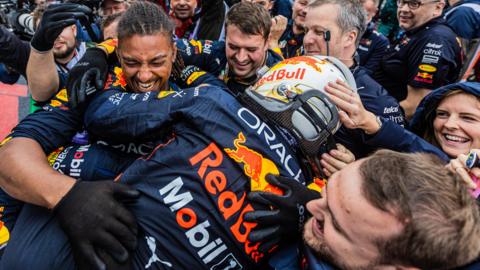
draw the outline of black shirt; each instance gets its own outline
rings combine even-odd
[[[407,96],[407,85],[418,88],[434,89],[453,82],[457,79],[461,66],[461,49],[454,32],[446,24],[444,19],[438,17],[431,20],[425,24],[415,29],[405,32],[402,38],[398,41],[390,46],[383,58],[381,62],[381,69],[373,75],[374,79],[387,89],[391,95],[395,97],[398,101],[404,100]]]

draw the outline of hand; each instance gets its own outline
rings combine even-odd
[[[68,76],[66,85],[69,103],[72,108],[74,108],[86,102],[88,97],[98,91],[102,90],[107,76],[108,66],[107,57],[104,51],[99,48],[88,48],[84,55],[74,67],[70,71]]]
[[[244,217],[244,221],[253,222],[258,224],[248,236],[249,241],[254,242],[262,242],[259,247],[259,252],[266,253],[282,241],[287,240],[295,240],[299,238],[308,212],[305,208],[305,204],[309,201],[320,197],[320,193],[309,189],[294,179],[270,174],[266,178],[267,182],[280,188],[284,191],[284,195],[278,195],[267,192],[250,192],[248,196],[250,201],[265,206],[265,209],[272,209],[270,210],[258,210],[246,213]]]
[[[473,180],[471,176],[472,175],[480,179],[480,168],[477,167],[469,168],[466,166],[467,155],[461,153],[456,159],[452,159],[445,167],[453,173],[458,175],[470,189],[477,189],[477,184]],[[469,152],[474,152],[480,155],[480,149],[473,149]]]
[[[326,176],[329,177],[334,173],[344,168],[350,163],[354,162],[355,158],[354,154],[341,144],[336,144],[337,148],[332,150],[327,153],[322,154],[320,162],[323,168],[323,171]]]
[[[40,52],[45,52],[52,49],[55,41],[65,27],[75,24],[78,19],[83,20],[88,20],[88,16],[92,13],[91,9],[83,5],[68,3],[63,4],[53,4],[48,7],[42,17],[39,25],[31,41],[31,46],[36,50]]]
[[[284,32],[286,28],[288,23],[288,19],[285,17],[281,15],[277,15],[270,20],[272,20],[272,24],[269,39],[269,45],[270,49],[277,48],[278,48],[278,42]]]
[[[68,237],[71,245],[75,260],[81,264],[88,264],[90,269],[105,269],[105,264],[100,257],[98,252],[106,251],[109,254],[116,260],[120,262],[126,262],[129,256],[128,250],[133,251],[136,246],[137,225],[134,216],[119,202],[130,202],[138,198],[139,192],[134,189],[122,184],[111,181],[83,182],[79,180],[61,200],[53,210],[62,228]]]
[[[328,96],[336,106],[340,109],[339,114],[340,120],[344,126],[350,129],[355,129],[359,128],[368,134],[375,134],[380,128],[375,115],[365,109],[359,95],[352,90],[346,83],[338,79],[336,82],[331,82],[324,88]]]

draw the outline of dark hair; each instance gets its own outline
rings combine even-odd
[[[162,8],[155,4],[147,1],[136,1],[130,6],[121,18],[118,25],[118,38],[119,40],[136,35],[152,35],[158,33],[164,33],[169,36],[173,36],[174,27],[173,23],[168,15],[164,12]]]
[[[225,22],[225,29],[230,25],[234,25],[239,28],[242,33],[249,35],[262,35],[266,41],[269,37],[271,25],[271,18],[269,12],[263,7],[255,3],[249,2],[239,2],[231,7],[227,14]]]
[[[119,13],[114,13],[110,15],[103,18],[102,19],[101,24],[101,28],[102,30],[109,26],[116,21],[120,19],[120,17],[125,13],[123,12],[117,12]]]
[[[478,206],[461,179],[455,174],[447,170],[439,158],[430,154],[421,153],[409,154],[396,152],[388,150],[380,150],[365,160],[360,165],[360,172],[363,179],[362,190],[366,198],[373,206],[396,216],[398,220],[404,224],[403,232],[391,239],[377,239],[377,245],[380,252],[380,263],[393,263],[405,266],[411,266],[423,269],[451,269],[469,263],[480,255],[480,212]]]

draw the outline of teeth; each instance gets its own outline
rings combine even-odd
[[[468,140],[468,139],[452,135],[446,134],[444,135],[446,139],[450,141],[460,142],[464,143],[462,142],[467,142]]]
[[[144,84],[146,83],[139,83],[139,85],[143,88],[150,88],[152,85],[152,83]]]

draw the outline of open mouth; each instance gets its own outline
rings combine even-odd
[[[135,83],[137,87],[136,87],[139,92],[148,92],[156,90],[155,87],[155,83],[153,82],[145,83],[137,82]]]
[[[324,233],[324,221],[321,221],[315,218],[313,218],[312,223],[312,229],[314,234],[318,237],[323,237]]]
[[[457,136],[449,134],[443,134],[444,139],[449,142],[458,143],[465,143],[471,140],[468,139],[468,138]]]

